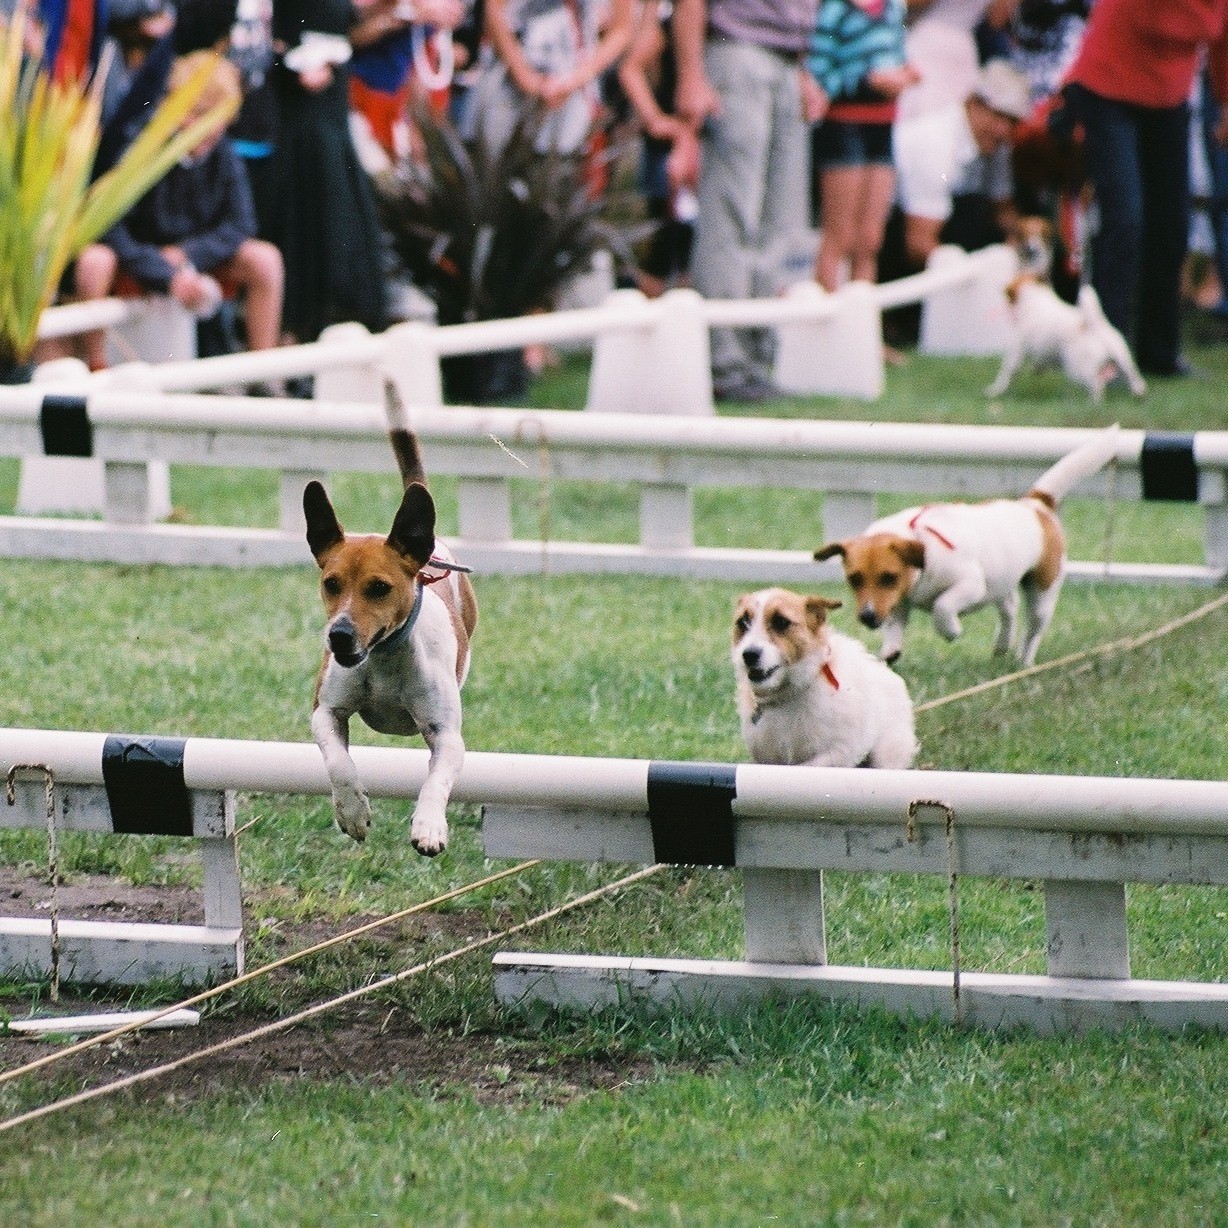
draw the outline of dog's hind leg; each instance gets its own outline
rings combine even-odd
[[[911,719],[906,726],[894,726],[882,735],[873,748],[867,760],[867,765],[873,768],[892,770],[906,770],[912,766],[917,752],[917,743]]]
[[[1034,663],[1039,643],[1054,615],[1062,585],[1062,578],[1060,575],[1053,584],[1043,589],[1027,578],[1023,581],[1026,627],[1019,654],[1022,664],[1030,666]]]
[[[1004,655],[1010,651],[1015,641],[1018,623],[1019,597],[1017,590],[1012,590],[997,603],[997,607],[999,621],[998,632],[993,651],[995,656]]]

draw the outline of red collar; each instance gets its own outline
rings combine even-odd
[[[925,531],[931,534],[942,544],[950,549],[955,549],[954,544],[943,534],[931,525],[918,525],[922,517],[933,505],[925,505],[913,516],[908,525],[909,529],[919,532]]]
[[[840,688],[840,683],[829,662],[824,662],[820,672],[825,679],[829,682],[833,689],[838,691]]]
[[[425,586],[440,582],[448,577],[449,573],[454,572],[468,573],[473,570],[469,567],[452,561],[431,556],[426,565],[428,567],[441,569],[441,574],[427,575],[420,570],[417,574],[418,582]]]

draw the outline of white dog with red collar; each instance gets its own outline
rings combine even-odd
[[[1078,482],[1097,472],[1116,455],[1118,430],[1115,425],[1065,456],[1041,476],[1025,497],[978,503],[943,503],[909,508],[873,523],[859,536],[825,545],[815,552],[816,561],[841,556],[846,579],[855,596],[858,619],[867,627],[884,631],[880,657],[892,662],[901,654],[906,626],[912,607],[930,610],[937,632],[947,640],[955,640],[962,632],[961,614],[991,604],[1000,612],[995,654],[1007,653],[1016,643],[1020,594],[1024,601],[1027,625],[1017,647],[1021,662],[1032,664],[1040,641],[1055,611],[1066,567],[1066,544],[1057,509],[1060,501]]]
[[[735,607],[732,656],[737,684],[737,703],[743,737],[755,763],[839,767],[909,768],[917,752],[912,704],[904,681],[857,641],[827,626],[827,612],[842,603],[771,587],[741,596]]]

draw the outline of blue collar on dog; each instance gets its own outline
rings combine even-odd
[[[424,592],[422,585],[416,584],[415,598],[409,614],[405,621],[388,635],[371,646],[370,651],[375,652],[391,648],[403,643],[413,629],[421,609]]]
[[[441,575],[425,576],[420,571],[416,579],[416,592],[411,610],[406,620],[387,636],[371,646],[371,652],[393,647],[402,643],[412,630],[420,613],[425,586],[445,579],[448,572],[470,573],[472,569],[467,566],[447,560],[431,557],[426,566],[442,570],[445,574]]]

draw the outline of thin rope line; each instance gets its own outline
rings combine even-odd
[[[171,1062],[78,1093],[0,1122],[1,1133],[57,1112],[156,1078],[208,1057],[212,1057],[247,1043],[284,1030],[369,994],[385,989],[533,927],[588,903],[606,894],[644,879],[663,868],[661,864],[654,864],[508,928],[344,994],[317,1004],[243,1034],[190,1053]]]
[[[90,1038],[0,1074],[0,1085],[64,1059],[113,1040],[142,1028],[176,1011],[194,1006],[338,944],[487,886],[540,864],[540,859],[533,859],[440,895],[385,917],[333,936],[301,950],[294,952],[163,1009],[152,1015]]]
[[[1194,610],[1140,635],[1116,640],[994,678],[946,696],[916,705],[915,712],[919,713],[937,708],[946,704],[977,695],[1012,682],[1077,663],[1084,660],[1134,650],[1203,618],[1228,603],[1228,593],[1224,593]]]

